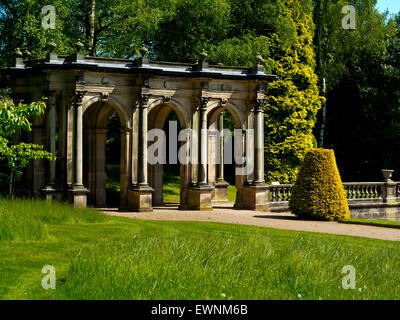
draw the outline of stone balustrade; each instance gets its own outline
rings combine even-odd
[[[379,219],[396,220],[400,220],[400,182],[394,182],[384,174],[384,181],[380,182],[347,182],[343,183],[346,193],[352,217],[357,218]],[[292,184],[287,184],[275,185],[268,185],[267,194],[267,199],[271,212],[289,211],[288,204],[291,194]]]
[[[382,194],[382,190],[385,186],[385,182],[344,182],[343,185],[345,189],[348,200],[358,200],[379,199],[383,200]],[[269,202],[280,202],[289,201],[292,187],[293,187],[293,184],[284,184],[280,185],[268,185],[269,195]],[[395,182],[396,186],[396,197],[400,197],[400,182]]]

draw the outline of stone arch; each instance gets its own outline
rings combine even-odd
[[[180,124],[182,128],[186,128],[189,120],[187,114],[183,105],[176,99],[172,98],[168,101],[163,98],[157,98],[153,102],[149,104],[149,119],[150,121],[150,115],[156,108],[165,115],[160,115],[160,118],[158,119],[158,123],[154,124],[153,128],[163,128],[159,125],[163,125],[162,121],[165,121],[172,109],[178,116]],[[151,126],[151,122],[149,121],[149,126]],[[171,109],[166,109],[165,107],[169,108]]]
[[[94,97],[86,101],[83,107],[83,155],[84,177],[84,184],[89,190],[89,203],[97,207],[103,207],[107,205],[106,192],[106,183],[107,179],[106,168],[106,142],[108,129],[107,123],[113,111],[117,112],[120,122],[121,141],[120,158],[120,207],[126,202],[127,191],[130,174],[130,140],[129,119],[125,109],[120,104],[116,99],[109,99],[105,101],[98,97]]]
[[[184,129],[188,127],[188,122],[185,116],[185,112],[180,103],[172,99],[167,102],[162,99],[157,99],[149,106],[148,123],[148,129],[162,129],[164,128],[169,115],[174,111],[178,117],[179,124],[181,129]],[[164,164],[155,164],[153,165],[148,165],[148,170],[149,184],[154,190],[152,200],[154,205],[163,205],[163,180]],[[185,197],[189,176],[189,170],[187,165],[180,164],[180,198],[181,206],[184,206]]]
[[[119,118],[121,122],[121,127],[129,127],[130,120],[128,113],[126,109],[120,102],[116,97],[110,96],[107,100],[103,100],[100,96],[95,96],[86,100],[83,106],[83,115],[84,119],[88,118],[87,113],[90,112],[90,118],[98,122],[93,124],[97,126],[104,124],[108,120],[104,118],[107,117],[107,113],[111,113],[114,109],[118,114]],[[96,112],[97,114],[93,113]]]
[[[221,113],[225,110],[227,110],[231,113],[235,120],[235,127],[238,129],[244,129],[246,126],[246,122],[247,122],[245,113],[241,111],[240,111],[237,105],[231,102],[227,102],[226,104],[220,105],[222,104],[218,102],[213,105],[211,105],[209,109],[207,115],[209,125],[210,124],[214,123],[218,118]]]
[[[218,137],[219,141],[209,138],[208,143],[208,169],[207,171],[209,184],[212,188],[212,198],[214,202],[227,201],[227,191],[228,183],[225,178],[224,165],[224,147],[223,136],[222,136],[224,128],[223,123],[223,113],[226,109],[232,115],[235,121],[235,129],[246,129],[247,125],[247,118],[245,112],[241,111],[237,105],[229,101],[222,104],[221,102],[217,102],[211,105],[207,115],[207,126],[209,130],[217,130],[219,136]],[[244,176],[235,175],[234,185],[238,190],[242,187],[245,180]],[[234,141],[232,136],[231,145],[233,150]],[[233,157],[232,167],[236,168]],[[218,158],[217,162],[214,161]]]

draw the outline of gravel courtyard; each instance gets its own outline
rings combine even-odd
[[[309,221],[299,220],[290,213],[280,213],[258,212],[242,210],[233,210],[233,203],[227,203],[215,205],[213,211],[184,211],[178,210],[178,204],[171,203],[160,207],[154,207],[154,212],[120,212],[116,209],[99,209],[109,215],[150,220],[190,221],[214,222],[250,225],[281,229],[323,233],[364,237],[385,240],[400,241],[400,229],[339,223],[335,222]]]

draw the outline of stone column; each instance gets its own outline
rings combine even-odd
[[[235,208],[240,209],[263,211],[267,211],[269,207],[268,206],[267,196],[268,188],[264,181],[264,115],[263,110],[265,103],[265,99],[257,99],[255,108],[254,121],[254,171],[253,180],[251,184],[249,182],[245,183],[242,189],[237,194],[237,201],[235,204]]]
[[[152,194],[154,190],[148,185],[148,172],[147,149],[148,114],[148,105],[147,105],[150,95],[148,94],[140,94],[139,119],[138,149],[138,175],[137,184],[131,186],[127,193],[127,206],[122,210],[131,210],[141,212],[152,211]],[[133,149],[132,152],[136,152]]]
[[[212,210],[211,202],[213,189],[208,185],[207,175],[208,149],[207,117],[207,106],[209,99],[208,97],[203,97],[199,100],[201,100],[199,125],[200,133],[199,145],[197,146],[197,150],[199,150],[199,154],[198,175],[197,184],[190,187],[188,191],[187,201],[187,205],[188,209],[195,210]]]
[[[77,101],[75,105],[75,158],[74,156],[75,164],[74,187],[79,188],[83,187],[83,109],[82,105],[83,93],[78,93]]]
[[[228,201],[227,194],[228,183],[224,179],[224,123],[223,110],[218,119],[219,141],[219,162],[217,165],[217,175],[215,189],[215,201]]]
[[[83,185],[83,108],[82,103],[85,92],[83,91],[76,91],[75,101],[74,128],[74,139],[75,143],[74,150],[74,176],[73,183],[72,187],[70,191],[70,199],[73,204],[77,207],[87,207],[87,197],[88,191]]]
[[[223,120],[223,113],[222,111],[218,119],[218,129],[220,134],[219,137],[219,162],[217,166],[217,181],[224,181],[224,134],[223,129],[224,131]]]
[[[121,128],[120,133],[121,131],[121,146],[120,169],[120,208],[126,208],[128,204],[127,195],[128,197],[127,191],[129,186],[132,179],[131,168],[132,168],[130,164],[131,158],[131,150],[132,128]]]
[[[55,158],[56,154],[56,92],[50,92],[47,105],[48,112],[47,117],[47,143],[49,151]],[[48,178],[46,186],[42,189],[42,193],[46,200],[52,200],[56,198],[60,198],[60,195],[56,193],[55,181],[56,177],[56,164],[55,160],[50,160],[48,163]]]
[[[208,147],[207,121],[207,104],[209,100],[208,98],[202,98],[201,102],[200,117],[200,134],[199,145],[200,157],[198,175],[198,186],[207,186],[207,173],[208,151],[207,153]]]
[[[139,114],[139,156],[138,179],[138,187],[148,187],[148,171],[147,162],[148,164],[147,157],[147,146],[148,116],[148,108],[147,103],[150,95],[142,94],[141,96]]]
[[[255,127],[255,146],[254,169],[254,179],[253,183],[256,185],[265,185],[264,178],[264,112],[263,108],[265,103],[265,99],[258,99],[257,104],[255,110],[255,119],[254,123]]]
[[[48,120],[49,124],[49,143],[50,151],[55,158],[56,154],[56,98],[54,93],[49,100],[48,106],[49,108]],[[53,186],[55,185],[56,165],[55,161],[50,161],[49,164],[49,185]]]
[[[32,174],[32,186],[33,196],[40,197],[42,193],[42,189],[46,182],[46,164],[45,160],[41,159],[37,159],[33,161]],[[34,144],[42,145],[46,145],[46,131],[44,126],[38,126],[34,125],[32,129],[32,139]]]

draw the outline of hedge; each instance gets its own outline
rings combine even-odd
[[[312,149],[307,152],[291,193],[289,204],[292,213],[300,217],[311,219],[332,221],[351,217],[345,191],[341,179],[336,163],[335,156],[333,150],[323,149]]]

